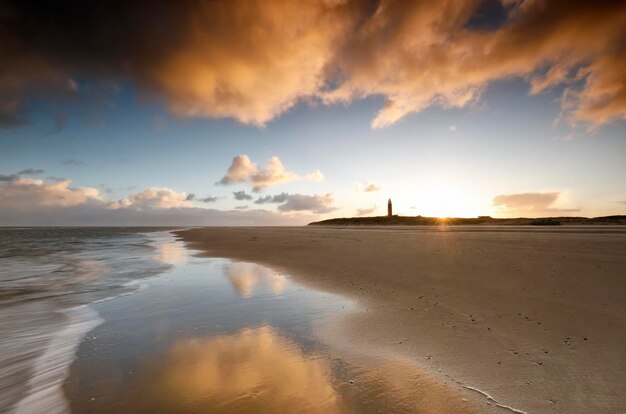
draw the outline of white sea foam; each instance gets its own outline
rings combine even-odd
[[[150,236],[131,229],[107,228],[36,228],[32,229],[11,229],[0,231],[0,412],[39,413],[53,414],[68,411],[61,388],[63,379],[72,361],[81,338],[102,321],[95,310],[84,305],[140,291],[148,286],[144,279],[167,270],[171,266],[160,261]]]
[[[519,414],[528,414],[527,412],[519,409],[517,409],[508,405],[503,404],[499,402],[488,393],[486,392],[471,386],[460,384],[462,387],[472,391],[474,391],[481,394],[486,397],[489,401],[493,402],[496,406],[506,409],[514,413]]]
[[[131,288],[137,286],[135,289],[120,294],[107,297],[93,301],[92,304],[100,303],[124,296],[131,295],[144,290],[150,286],[147,282],[140,280],[133,280],[128,282],[127,282],[122,285],[124,287]]]
[[[86,334],[104,321],[95,310],[88,306],[83,305],[62,311],[68,319],[68,324],[56,334],[52,338],[43,354],[34,362],[34,375],[29,379],[27,396],[17,403],[13,411],[16,414],[44,413],[49,414],[64,414],[70,411],[62,389],[63,383],[81,340]]]

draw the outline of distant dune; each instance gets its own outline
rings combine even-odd
[[[358,217],[336,218],[309,223],[309,225],[353,225],[357,226],[366,225],[477,225],[626,225],[626,215],[620,215],[590,218],[584,217],[555,217],[533,218],[493,218],[489,216],[480,216],[476,218],[444,218],[417,216],[404,216],[392,215],[394,216]]]

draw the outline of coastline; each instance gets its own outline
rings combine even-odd
[[[225,257],[263,264],[291,274],[297,281],[315,288],[344,295],[357,301],[363,310],[346,316],[340,316],[322,335],[333,346],[376,350],[382,354],[397,355],[411,359],[442,379],[491,396],[504,405],[531,412],[615,412],[626,407],[624,394],[626,352],[620,344],[626,342],[625,299],[626,249],[626,232],[609,228],[568,228],[567,232],[543,228],[539,232],[520,228],[443,231],[439,228],[388,228],[384,229],[301,227],[297,228],[206,228],[175,232],[192,248],[202,251],[202,256]]]
[[[12,285],[4,286],[7,292],[25,292],[13,296],[5,295],[0,318],[2,324],[0,345],[4,370],[0,374],[0,411],[17,414],[39,412],[62,414],[70,411],[63,390],[63,385],[70,367],[76,358],[76,351],[88,333],[104,322],[93,305],[140,292],[147,287],[146,279],[164,272],[167,268],[161,260],[150,265],[142,260],[157,256],[159,233],[131,233],[140,237],[120,243],[118,239],[107,245],[109,254],[85,248],[62,254],[55,252],[53,257],[41,255],[48,263],[48,271],[57,271],[56,279],[45,273],[45,267],[30,269],[19,261],[14,264],[4,263],[6,271],[22,271],[33,275],[24,282],[16,278]],[[114,268],[118,260],[126,263],[123,269]],[[150,245],[144,249],[140,243],[144,241]],[[123,255],[116,254],[118,246]],[[168,231],[167,238],[174,240]]]

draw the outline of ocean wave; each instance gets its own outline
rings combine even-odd
[[[36,413],[57,414],[64,414],[70,412],[63,392],[62,385],[80,342],[85,335],[103,322],[98,313],[89,306],[83,305],[62,311],[68,321],[64,328],[53,335],[50,339],[47,347],[40,357],[35,360],[33,369],[34,373],[30,378],[27,384],[26,397],[20,400],[13,410],[14,414],[29,414]]]
[[[171,264],[159,260],[158,244],[146,229],[141,230],[96,228],[92,229],[50,228],[0,230],[0,336],[0,412],[30,413],[45,412],[49,414],[68,412],[61,386],[82,337],[101,322],[99,315],[88,304],[135,292],[146,287],[145,278],[156,275],[170,268]],[[174,237],[160,234],[159,238]]]

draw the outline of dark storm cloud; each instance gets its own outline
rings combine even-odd
[[[430,106],[463,107],[479,100],[482,92],[492,82],[515,77],[529,81],[531,94],[559,85],[564,87],[561,118],[573,124],[586,123],[592,126],[626,118],[625,53],[626,2],[606,0],[469,0],[465,1],[337,0],[234,0],[226,1],[186,0],[170,2],[139,0],[117,1],[10,1],[0,4],[0,127],[14,127],[26,122],[26,104],[31,97],[72,98],[86,92],[74,79],[85,79],[89,82],[132,80],[144,96],[162,97],[173,114],[192,117],[233,118],[245,124],[263,125],[304,99],[317,99],[326,103],[349,102],[369,96],[381,96],[387,99],[371,124],[374,128],[388,126],[409,113],[418,112]]]

